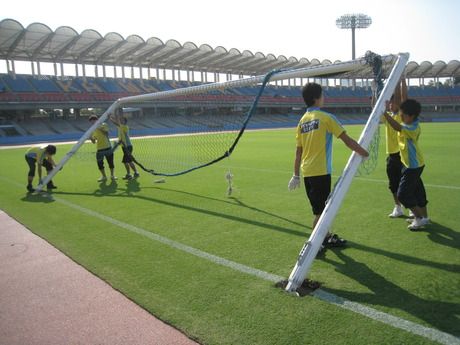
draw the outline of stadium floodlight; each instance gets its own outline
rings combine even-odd
[[[362,14],[346,14],[336,19],[336,25],[341,29],[351,29],[352,33],[352,59],[355,60],[355,29],[361,29],[368,28],[372,24],[372,20],[369,16]]]

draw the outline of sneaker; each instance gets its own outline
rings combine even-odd
[[[107,177],[105,176],[100,177],[97,181],[98,182],[103,182],[107,181]]]
[[[391,218],[397,218],[403,215],[404,214],[402,209],[400,205],[395,205],[394,209],[393,210],[388,216]]]
[[[134,178],[138,178],[140,176],[138,172],[135,172],[134,174]]]
[[[35,190],[31,185],[27,185],[27,187],[26,187],[28,192],[31,193],[35,192]]]
[[[430,222],[429,218],[414,218],[414,220],[408,225],[408,229],[412,231],[415,231],[421,228],[430,223]]]
[[[47,186],[47,190],[50,190],[57,189],[57,185],[56,187],[54,184],[52,185]]]
[[[116,176],[111,176],[111,180],[114,181],[118,179]]]
[[[424,217],[420,218],[424,224],[425,225],[429,224],[431,223],[429,218],[428,217],[426,218],[422,218]],[[407,223],[411,224],[414,221],[415,217],[414,219],[408,218],[406,220]]]
[[[410,210],[409,209],[408,217],[411,218],[415,218],[415,217],[414,213]]]
[[[130,180],[134,177],[130,174],[127,174],[121,179],[126,180]]]
[[[341,238],[336,234],[329,234],[331,235],[327,235],[322,244],[325,248],[340,247],[346,246],[345,245],[347,241],[345,239]]]

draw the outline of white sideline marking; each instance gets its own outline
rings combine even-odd
[[[183,244],[127,223],[122,222],[94,211],[46,193],[41,196],[49,198],[81,212],[140,235],[167,245],[171,247],[188,253],[234,270],[258,277],[271,282],[277,282],[284,279],[283,277],[250,267],[200,250]],[[460,345],[460,338],[454,336],[450,334],[409,321],[345,299],[320,289],[318,289],[312,294],[317,298],[340,307],[354,312],[396,328],[401,329],[413,334],[421,336],[445,345]],[[17,186],[24,187],[20,184],[12,181],[0,175],[1,179]]]

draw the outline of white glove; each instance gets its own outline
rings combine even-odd
[[[288,184],[288,188],[290,192],[291,191],[299,187],[300,185],[300,180],[299,176],[293,175],[295,176],[292,176]]]

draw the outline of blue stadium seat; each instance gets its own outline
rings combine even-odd
[[[62,92],[62,88],[61,90],[52,79],[52,77],[46,76],[30,76],[27,78],[32,86],[39,92]]]
[[[16,75],[16,77],[14,78],[7,74],[5,74],[1,76],[3,80],[13,92],[32,92],[36,91],[34,89],[27,80],[25,76],[21,75]]]

